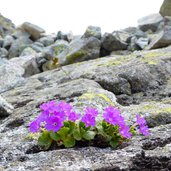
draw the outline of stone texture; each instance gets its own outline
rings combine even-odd
[[[100,45],[101,45],[99,40],[98,39],[94,37],[89,37],[91,38],[80,39],[76,39],[72,41],[69,45],[69,48],[68,48],[61,53],[57,56],[59,64],[61,65],[65,65],[70,64],[76,62],[84,61],[86,60],[95,59],[99,57],[100,53]]]
[[[96,26],[88,26],[85,32],[82,37],[84,38],[95,37],[98,39],[101,39],[101,28]]]
[[[163,21],[163,17],[159,14],[153,14],[146,16],[138,20],[138,24],[140,29],[145,32],[149,30],[154,31],[152,32],[156,32],[158,30],[159,26],[159,24]]]
[[[4,48],[0,48],[0,58],[7,58],[8,54],[8,51]]]
[[[165,47],[169,45],[171,45],[171,27],[169,26],[170,27],[165,27],[164,30],[163,30],[156,34],[154,34],[150,43],[148,47],[147,45],[147,49],[155,49]]]
[[[13,31],[15,27],[15,26],[10,19],[6,18],[2,15],[0,13],[0,36],[4,37],[6,35],[13,32]]]
[[[46,31],[38,26],[28,22],[26,22],[22,24],[21,28],[23,29],[30,34],[32,39],[35,40],[39,39],[39,38],[42,36],[40,35]]]
[[[126,50],[127,48],[127,43],[120,40],[120,38],[116,35],[118,34],[105,33],[103,36],[101,42],[102,40],[102,48],[103,48],[108,51],[111,52],[111,51],[122,50]]]
[[[0,119],[4,117],[6,117],[10,115],[13,111],[14,109],[12,105],[10,104],[4,99],[0,96]]]
[[[29,38],[23,37],[19,37],[21,38],[16,39],[12,44],[9,50],[9,58],[18,57],[19,57],[22,52],[25,48],[30,46],[31,43],[33,43]]]
[[[171,16],[171,0],[164,0],[162,5],[160,9],[160,14],[163,16]]]

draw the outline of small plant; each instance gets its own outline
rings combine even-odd
[[[136,123],[130,127],[126,123],[123,116],[121,116],[120,110],[111,106],[106,108],[105,109],[103,115],[103,119],[98,121],[97,117],[98,113],[97,109],[87,107],[84,112],[84,115],[79,114],[74,111],[72,106],[68,103],[62,102],[57,103],[56,101],[52,101],[45,103],[40,106],[41,112],[37,119],[30,123],[29,128],[31,133],[35,133],[39,132],[40,135],[38,139],[38,144],[48,150],[51,147],[52,143],[56,143],[57,146],[64,146],[67,148],[75,146],[77,142],[92,141],[98,137],[100,137],[109,145],[114,148],[115,148],[121,144],[125,141],[129,141],[136,133],[136,126],[139,125],[139,132],[146,136],[150,135],[149,134],[149,130],[146,123],[145,119],[141,117],[137,114],[136,117]]]

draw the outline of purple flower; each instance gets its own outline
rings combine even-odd
[[[147,125],[146,121],[143,117],[139,117],[141,116],[137,114],[136,117],[136,122],[138,126],[139,124],[139,132],[143,134],[144,136],[148,136],[150,133],[149,134],[149,129]]]
[[[92,126],[93,127],[94,127],[96,123],[95,118],[95,117],[90,114],[85,114],[82,118],[82,120],[81,121],[85,123],[86,127]]]
[[[111,106],[112,107],[107,107],[104,112],[103,116],[106,122],[107,122],[115,126],[116,125],[120,125],[118,126],[123,127],[125,126],[125,122],[124,119],[120,114],[120,113],[119,109],[115,108]]]
[[[76,120],[80,119],[81,115],[74,112],[71,112],[68,117],[68,120],[75,122]]]
[[[40,109],[44,111],[47,111],[52,107],[56,105],[56,101],[54,100],[51,101],[46,103],[42,103],[44,104],[40,105]]]
[[[131,132],[130,134],[130,130],[129,126],[125,125],[125,126],[120,128],[119,131],[120,134],[125,138],[131,138],[132,136]]]
[[[38,120],[34,120],[34,121],[30,123],[29,128],[30,132],[36,133],[37,132],[40,130],[40,122]]]
[[[63,123],[61,119],[58,117],[52,116],[48,118],[46,122],[45,128],[49,131],[57,132],[63,125]]]
[[[146,125],[146,120],[142,117],[141,119],[140,115],[137,114],[136,117],[136,123],[139,125]]]
[[[88,107],[85,109],[85,113],[88,114],[89,114],[95,117],[96,115],[97,117],[98,113],[97,109]]]
[[[140,125],[139,132],[141,133],[145,136],[147,136],[151,133],[149,133],[149,129],[146,125],[142,125],[141,127]]]

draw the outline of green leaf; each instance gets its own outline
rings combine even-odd
[[[80,132],[77,128],[77,130],[74,130],[73,135],[74,138],[78,141],[82,139],[82,137]]]
[[[50,138],[54,140],[55,141],[59,141],[61,138],[59,134],[55,132],[54,134],[54,132],[50,132]]]
[[[93,140],[96,134],[94,131],[88,131],[83,134],[83,138],[87,140]]]
[[[45,150],[49,149],[49,148],[51,145],[53,140],[51,139],[48,131],[44,131],[40,136],[38,139],[38,144],[44,148]]]
[[[67,148],[69,148],[74,147],[76,142],[74,138],[69,136],[70,137],[68,137],[64,140],[63,141],[64,146]]]
[[[117,141],[111,140],[109,143],[112,148],[116,148],[119,144],[119,142]]]
[[[58,133],[60,136],[63,141],[67,136],[68,136],[69,132],[70,129],[67,127],[62,127],[58,132]]]
[[[73,122],[69,121],[69,126],[70,130],[69,133],[72,133],[74,130],[76,126],[77,125]]]

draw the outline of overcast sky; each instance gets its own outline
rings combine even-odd
[[[137,20],[142,17],[152,13],[158,13],[163,0],[0,0],[0,13],[6,17],[12,20],[14,24],[18,25],[26,21],[33,23],[45,29],[49,33],[56,32],[60,30],[66,32],[71,30],[75,34],[83,34],[83,33],[88,25],[100,26],[103,32],[112,32],[112,31],[130,26],[137,26]]]

